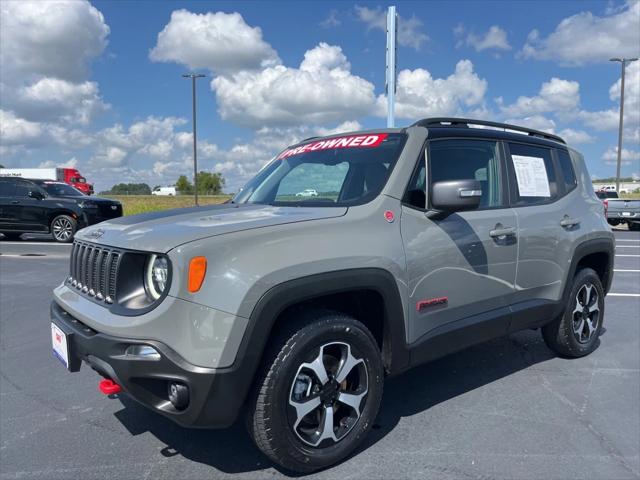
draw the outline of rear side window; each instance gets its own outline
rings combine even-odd
[[[10,181],[1,181],[0,179],[0,197],[10,197],[14,196],[15,186],[14,182]]]
[[[15,195],[17,197],[28,197],[29,192],[32,188],[31,187],[33,186],[24,182],[19,182],[16,184]]]
[[[572,162],[570,156],[568,152],[564,150],[556,150],[557,152],[559,165],[562,172],[563,180],[565,187],[565,191],[568,192],[575,188],[577,184],[576,178]]]
[[[428,159],[429,163],[429,181],[430,185],[436,182],[451,180],[476,180],[481,184],[482,195],[479,208],[493,208],[502,206],[502,193],[500,175],[500,161],[498,151],[498,145],[496,141],[480,140],[455,140],[438,140],[430,142]]]
[[[557,178],[551,154],[551,150],[547,148],[515,143],[508,143],[511,159],[511,166],[514,172],[513,179],[515,185],[511,188],[515,195],[515,205],[520,206],[546,203],[558,197],[558,187]]]

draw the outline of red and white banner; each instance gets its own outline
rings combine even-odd
[[[385,140],[388,135],[387,133],[380,133],[378,134],[370,134],[339,137],[314,142],[295,148],[283,151],[277,158],[278,160],[303,153],[330,149],[347,148],[377,147]]]

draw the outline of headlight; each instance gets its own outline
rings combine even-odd
[[[145,284],[147,291],[154,301],[160,298],[164,292],[168,283],[169,267],[167,258],[163,256],[153,254],[149,258],[146,269],[145,280]]]

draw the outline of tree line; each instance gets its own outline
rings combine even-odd
[[[202,171],[197,173],[198,195],[218,195],[223,194],[223,189],[226,183],[224,178],[221,173],[214,173]],[[147,183],[119,183],[112,186],[109,190],[100,192],[100,194],[109,195],[151,195],[152,189]],[[177,193],[185,195],[190,195],[194,194],[194,185],[185,175],[181,175],[177,180],[175,184]],[[159,185],[153,187],[154,191]]]

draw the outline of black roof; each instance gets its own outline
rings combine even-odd
[[[429,118],[417,121],[411,126],[422,126],[428,128],[430,133],[430,137],[453,136],[478,137],[485,137],[490,136],[494,138],[498,138],[508,140],[522,141],[525,135],[528,141],[535,140],[535,143],[547,144],[552,143],[560,143],[566,146],[566,142],[560,137],[556,135],[529,128],[508,124],[481,120],[441,117],[443,118]],[[472,126],[489,127],[487,128],[475,128]]]

